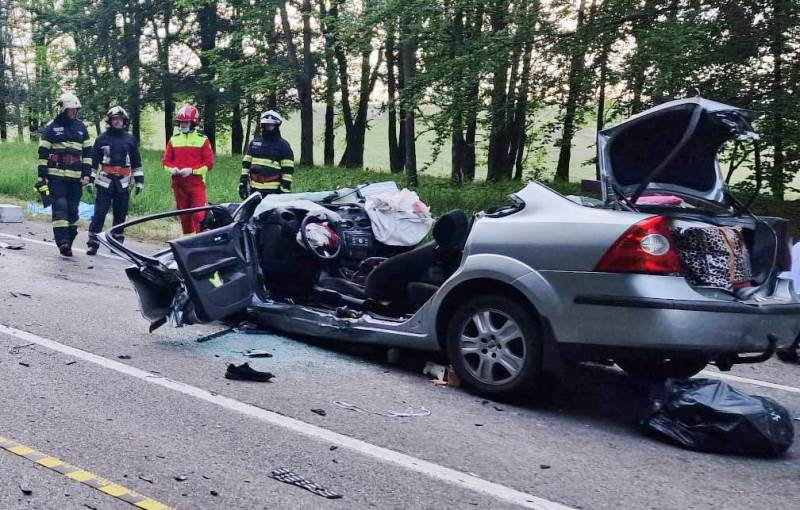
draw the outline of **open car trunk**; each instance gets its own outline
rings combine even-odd
[[[778,274],[790,266],[787,222],[780,218],[760,218],[752,214],[728,194],[717,156],[720,149],[727,141],[756,142],[758,138],[751,125],[758,113],[697,97],[669,102],[652,108],[598,133],[598,165],[601,177],[604,207],[657,214],[670,218],[673,236],[677,242],[687,278],[696,286],[720,287],[742,297],[773,290]],[[700,271],[723,273],[725,263],[732,266],[726,270],[738,273],[731,285],[709,285],[715,278],[696,278]],[[700,244],[707,247],[705,253],[698,252]]]

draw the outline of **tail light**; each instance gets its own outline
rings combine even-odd
[[[595,271],[600,272],[627,273],[666,274],[681,274],[681,265],[679,255],[670,232],[668,219],[663,216],[653,216],[635,224],[626,231],[609,249],[597,265]]]

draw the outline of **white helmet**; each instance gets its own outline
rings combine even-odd
[[[260,125],[274,125],[279,126],[282,124],[283,120],[279,113],[273,110],[270,110],[265,112],[260,115]]]
[[[67,109],[81,109],[81,104],[79,100],[75,95],[71,93],[65,92],[59,98],[57,105],[59,109],[59,114],[63,113]]]

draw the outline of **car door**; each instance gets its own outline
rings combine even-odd
[[[169,241],[176,263],[182,275],[190,299],[194,305],[196,317],[205,323],[221,319],[246,309],[250,303],[254,292],[256,278],[255,265],[248,232],[244,224],[237,221],[228,225],[191,236]]]

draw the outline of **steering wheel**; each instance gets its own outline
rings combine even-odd
[[[344,239],[334,222],[329,221],[323,216],[317,213],[308,212],[301,223],[300,230],[302,245],[317,257],[325,261],[329,261],[337,259],[341,255]],[[318,224],[328,223],[328,227],[334,232],[337,237],[335,249],[327,245],[317,246],[313,246],[308,238],[307,226],[315,223]]]

